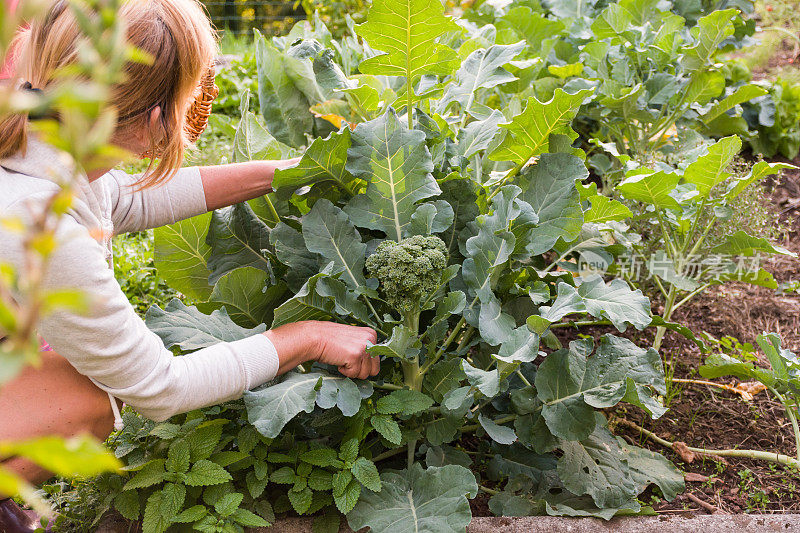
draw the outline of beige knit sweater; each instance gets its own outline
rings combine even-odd
[[[115,170],[90,183],[84,175],[78,179],[76,200],[67,216],[63,217],[57,235],[59,243],[43,279],[47,289],[78,289],[90,297],[91,307],[82,315],[62,310],[45,317],[40,324],[40,335],[58,353],[65,357],[80,373],[89,377],[102,389],[132,406],[145,416],[160,422],[175,414],[241,397],[242,393],[273,378],[278,370],[278,356],[270,340],[261,334],[233,342],[217,344],[182,357],[174,357],[136,314],[115,279],[111,266],[111,235],[166,225],[207,211],[199,169],[187,168],[179,171],[167,184],[157,188],[135,191],[129,186],[139,178]],[[30,139],[27,153],[0,161],[0,218],[18,217],[24,220],[70,176],[72,166],[67,155],[36,139]],[[21,237],[0,225],[0,261],[22,269]]]

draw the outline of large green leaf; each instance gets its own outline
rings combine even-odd
[[[455,358],[447,361],[441,361],[436,364],[425,374],[424,381],[424,390],[429,396],[433,397],[436,402],[441,403],[445,394],[458,387],[461,381],[466,377],[461,366],[460,359]]]
[[[573,155],[557,153],[542,155],[537,164],[527,169],[518,180],[523,190],[521,198],[529,203],[538,218],[538,222],[528,233],[526,239],[526,250],[532,255],[538,255],[550,250],[560,238],[570,242],[578,236],[584,222],[579,193],[575,182],[588,176],[588,172],[583,162]]]
[[[634,345],[631,341],[610,335],[604,335],[595,354],[591,355],[594,342],[590,339],[570,342],[569,350],[563,349],[548,355],[539,368],[535,380],[538,397],[543,403],[542,414],[551,432],[562,439],[580,440],[588,437],[595,428],[595,408],[609,408],[624,400],[645,409],[656,419],[666,411],[655,397],[655,393],[666,394],[664,372],[659,354],[653,348],[646,350]]]
[[[481,414],[479,414],[478,419],[479,423],[493,441],[503,445],[509,445],[517,440],[517,436],[514,430],[510,427],[499,425],[489,418],[485,417]]]
[[[340,131],[331,133],[328,138],[316,138],[303,154],[301,160],[294,166],[276,170],[272,184],[273,189],[280,192],[284,189],[292,191],[303,186],[323,181],[333,181],[346,188],[354,180],[345,167],[347,156],[347,150],[350,145],[350,131],[348,127]]]
[[[590,209],[584,213],[584,221],[588,223],[603,223],[611,221],[619,221],[624,220],[633,216],[631,210],[626,206],[620,202],[599,194],[587,198],[591,205]]]
[[[154,259],[159,275],[173,288],[193,299],[204,300],[211,294],[212,288],[208,281],[210,273],[207,267],[207,262],[212,250],[205,240],[211,217],[210,212],[195,217],[183,220],[171,225],[154,229],[155,246]]]
[[[274,248],[277,259],[288,267],[285,279],[287,284],[292,290],[296,291],[312,276],[320,272],[318,255],[309,251],[306,246],[303,236],[300,232],[282,222],[272,229],[270,233],[270,241]]]
[[[522,5],[511,8],[497,23],[498,29],[509,28],[514,30],[519,36],[524,38],[531,52],[539,57],[546,57],[565,28],[563,21],[550,19],[544,15],[534,11],[528,6]]]
[[[163,310],[157,306],[151,307],[147,312],[145,319],[148,327],[159,336],[167,347],[177,346],[186,351],[192,351],[223,342],[229,342],[245,338],[265,331],[266,327],[261,325],[251,329],[242,328],[231,320],[225,308],[213,311],[210,315],[203,314],[193,306],[188,307],[178,299],[172,299]]]
[[[256,36],[255,51],[257,63],[259,101],[262,115],[271,134],[280,141],[290,146],[299,147],[306,143],[306,133],[311,133],[314,121],[309,109],[310,105],[305,95],[295,85],[288,72],[286,61],[293,58],[287,58],[262,36]]]
[[[496,449],[498,453],[489,461],[487,474],[492,479],[498,479],[513,478],[519,476],[524,476],[537,483],[542,480],[544,475],[555,470],[557,466],[555,458],[551,454],[544,455],[536,453],[518,443]]]
[[[719,117],[735,106],[760,96],[766,95],[768,91],[760,86],[753,84],[748,84],[738,88],[732,94],[717,102],[706,112],[701,117],[704,123],[708,124],[715,119]]]
[[[391,357],[401,360],[410,360],[417,356],[421,347],[421,344],[416,333],[409,328],[403,325],[397,325],[392,330],[390,337],[385,341],[367,348],[367,353],[373,356],[382,358]]]
[[[551,307],[540,307],[542,317],[551,322],[559,320],[568,314],[575,313],[588,313],[598,318],[604,318],[610,320],[618,330],[624,332],[628,323],[641,330],[650,324],[651,320],[649,299],[643,295],[640,289],[632,291],[627,283],[620,279],[613,279],[606,285],[600,275],[592,275],[584,280],[577,288],[566,283],[560,282],[557,289],[557,298]]]
[[[718,46],[728,37],[734,33],[733,19],[737,14],[737,10],[733,9],[715,11],[699,19],[695,27],[690,30],[692,36],[696,42],[694,46],[686,50],[683,60],[684,66],[690,70],[697,70],[713,59],[717,52]]]
[[[784,169],[797,169],[794,165],[783,163],[772,163],[764,161],[760,161],[751,167],[750,173],[738,179],[732,180],[726,192],[726,197],[733,198],[737,196],[752,184],[759,181],[769,175],[773,175],[778,173]]]
[[[628,173],[625,179],[617,185],[616,189],[621,196],[628,199],[643,202],[657,207],[679,209],[680,205],[670,194],[679,183],[681,177],[676,174],[657,171],[642,168]]]
[[[630,444],[621,437],[616,438],[619,447],[625,456],[626,462],[632,477],[637,486],[636,493],[641,493],[651,484],[655,484],[660,488],[665,500],[672,500],[679,494],[683,493],[685,489],[684,474],[661,454],[645,449]]]
[[[366,381],[354,381],[343,376],[325,376],[322,381],[321,386],[316,397],[316,402],[318,406],[324,409],[332,409],[334,406],[339,408],[344,416],[351,417],[355,415],[359,410],[362,400],[371,396],[373,392],[372,382]]]
[[[206,241],[211,249],[207,262],[210,273],[209,282],[213,284],[229,271],[245,266],[249,266],[269,272],[270,264],[264,252],[271,250],[270,239],[270,228],[258,218],[251,207],[246,203],[241,203],[233,206],[217,210],[213,212]]]
[[[244,162],[253,160],[272,159],[280,159],[287,155],[289,147],[281,144],[260,124],[253,113],[249,111],[250,91],[246,90],[241,96],[241,102],[240,111],[242,115],[234,136],[233,145],[232,162]]]
[[[362,495],[352,512],[347,517],[349,526],[355,531],[368,526],[373,533],[456,533],[463,532],[472,519],[468,499],[477,496],[478,487],[471,470],[459,465],[448,465],[441,467],[431,467],[424,471],[419,463],[414,463],[409,470],[384,472],[381,477],[382,489],[380,493],[367,492]]]
[[[353,175],[368,182],[366,191],[353,198],[345,209],[355,225],[382,231],[390,238],[398,241],[407,236],[417,201],[442,193],[431,173],[433,168],[430,152],[425,144],[425,134],[418,130],[409,130],[398,118],[392,109],[379,118],[358,125],[352,135],[352,145],[348,152],[348,161],[346,167]]]
[[[512,363],[533,362],[539,354],[539,348],[540,336],[532,331],[525,325],[516,329],[503,343],[497,354],[493,356],[496,359],[508,363]]]
[[[729,136],[718,141],[708,148],[708,153],[700,157],[686,168],[684,175],[684,180],[694,184],[702,197],[707,198],[714,187],[732,175],[726,171],[730,164],[741,149],[742,143],[738,136]]]
[[[483,370],[472,366],[465,360],[461,360],[462,368],[467,377],[469,383],[477,389],[488,398],[491,398],[498,394],[500,385],[500,379],[499,372],[496,368],[491,370]]]
[[[442,99],[439,103],[439,112],[443,114],[451,103],[458,102],[463,115],[471,114],[477,90],[481,88],[490,88],[518,79],[502,67],[513,60],[525,47],[525,41],[509,45],[493,45],[487,48],[473,51],[463,63],[456,73],[454,81],[449,84]]]
[[[527,163],[530,158],[549,151],[550,136],[554,134],[566,135],[570,139],[575,139],[577,135],[571,128],[571,123],[584,100],[592,95],[592,89],[584,89],[572,94],[566,92],[560,88],[555,91],[553,98],[549,101],[543,103],[534,97],[529,97],[524,111],[514,117],[510,123],[501,125],[508,132],[502,144],[490,154],[490,159],[497,161],[512,161],[520,166]]]
[[[616,37],[626,31],[630,29],[633,21],[633,15],[618,2],[608,5],[599,15],[592,24],[591,29],[594,36],[597,40],[612,38]]]
[[[216,306],[224,306],[227,310],[231,319],[237,323],[246,327],[252,327],[262,324],[269,324],[272,320],[273,310],[286,291],[286,287],[281,283],[270,286],[269,276],[265,271],[251,267],[241,267],[228,272],[219,279],[209,299],[209,304]]]
[[[244,392],[244,402],[247,409],[248,421],[263,435],[269,438],[277,437],[285,425],[301,412],[309,413],[313,411],[317,395],[317,387],[324,374],[316,372],[304,374],[290,372],[280,383],[268,385],[255,390]]]
[[[742,380],[759,379],[756,368],[753,363],[740,360],[725,354],[712,354],[706,358],[705,363],[699,369],[699,374],[706,379],[711,379],[726,376],[734,376]]]
[[[442,3],[425,0],[375,0],[369,10],[366,22],[356,27],[357,34],[366,40],[370,47],[386,53],[363,60],[358,69],[365,74],[378,74],[405,77],[409,87],[424,74],[449,75],[457,65],[457,53],[450,48],[435,41],[446,32],[459,31],[459,28],[451,18],[444,15]]]
[[[494,110],[488,118],[481,120],[471,122],[460,132],[458,142],[458,151],[461,156],[468,159],[482,150],[487,149],[490,143],[499,130],[499,124],[504,121],[504,115],[498,110]]]
[[[781,246],[772,244],[766,239],[762,237],[755,237],[748,234],[744,230],[740,230],[735,233],[726,235],[724,242],[716,246],[712,249],[712,253],[725,254],[733,256],[750,256],[762,252],[772,254],[780,254],[795,257],[798,255]]]
[[[319,199],[303,220],[302,229],[304,240],[309,251],[317,253],[333,263],[333,273],[342,272],[342,278],[350,287],[355,288],[363,286],[365,282],[363,271],[366,251],[366,245],[361,242],[361,237],[344,212],[326,199]]]
[[[577,495],[590,495],[599,508],[620,507],[638,494],[637,487],[626,463],[627,457],[612,434],[603,426],[604,418],[600,414],[591,413],[597,419],[592,433],[581,441],[564,440],[558,445],[564,453],[558,462],[558,474],[567,489]]]

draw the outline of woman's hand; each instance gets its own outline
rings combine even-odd
[[[258,197],[272,191],[272,184],[275,170],[292,166],[298,163],[301,158],[295,158],[284,160],[261,160],[213,166],[199,167],[208,210],[214,210]]]
[[[376,343],[377,337],[376,331],[370,328],[345,325],[322,321],[304,321],[281,326],[265,333],[275,346],[280,360],[278,373],[282,374],[307,361],[315,361],[336,366],[343,375],[353,378],[365,379],[371,375],[377,375],[380,369],[380,360],[366,353],[367,346]]]

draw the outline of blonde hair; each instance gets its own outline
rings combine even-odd
[[[211,64],[216,52],[216,36],[209,20],[197,0],[127,0],[117,13],[125,22],[129,43],[150,55],[153,61],[148,64],[129,62],[124,67],[124,80],[112,87],[110,103],[118,113],[116,135],[124,134],[134,128],[148,128],[152,110],[160,106],[159,135],[151,136],[149,153],[159,153],[160,159],[153,169],[153,162],[139,182],[140,187],[151,187],[168,180],[181,165],[188,141],[186,129],[186,112],[201,79]],[[55,80],[55,72],[75,62],[81,32],[66,0],[57,0],[43,19],[34,21],[17,35],[11,49],[15,51],[15,76],[20,80],[29,82],[33,87],[46,90]],[[0,158],[6,158],[26,149],[28,130],[28,116],[16,114],[0,120]]]

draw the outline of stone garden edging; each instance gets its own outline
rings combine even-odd
[[[800,532],[800,514],[780,515],[739,515],[716,514],[712,515],[688,516],[665,515],[652,517],[621,517],[606,521],[594,518],[534,517],[513,518],[509,517],[483,517],[475,518],[467,529],[467,533],[674,533],[733,533]],[[308,518],[289,518],[280,520],[272,527],[253,529],[250,533],[312,533],[312,520]],[[339,533],[352,533],[351,529],[343,525]]]

